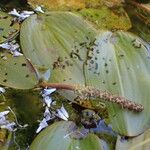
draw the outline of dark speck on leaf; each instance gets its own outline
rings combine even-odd
[[[118,56],[123,57],[125,56],[122,54]]]
[[[86,39],[89,40],[89,38],[90,37],[86,36]]]
[[[82,46],[86,45],[86,42],[83,42],[78,45]]]
[[[6,39],[8,38],[5,36],[1,36]]]
[[[65,69],[65,65],[62,65],[62,69]]]
[[[70,55],[71,58],[77,58],[81,61],[83,61],[79,54],[75,53],[76,52],[71,52]]]
[[[101,82],[104,84],[105,84],[105,81]]]
[[[111,83],[114,85],[116,85],[116,82]]]
[[[98,68],[98,63],[96,63],[95,66],[95,70],[99,69]]]
[[[75,44],[74,48],[76,49],[77,47]]]
[[[94,64],[94,60],[90,60],[90,63],[93,64]]]
[[[14,63],[15,66],[17,63]]]
[[[28,74],[24,77],[28,78],[30,76]]]
[[[99,54],[100,53],[99,50],[96,50],[96,53]]]
[[[106,63],[103,65],[106,67],[109,65]]]
[[[106,71],[107,75],[109,72],[107,69]]]
[[[76,52],[79,53],[79,50],[77,48]]]
[[[63,62],[63,58],[59,57],[58,57],[57,61],[62,62]]]
[[[4,29],[5,28],[0,28],[0,31],[3,31]]]
[[[5,73],[5,76],[9,75],[7,74],[9,73]]]
[[[22,66],[26,66],[26,63],[22,63]]]
[[[7,82],[6,78],[5,80],[4,78],[3,82]]]
[[[122,142],[123,142],[129,139],[127,136],[122,136],[120,140]]]

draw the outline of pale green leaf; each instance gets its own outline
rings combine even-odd
[[[49,12],[48,14],[42,15],[34,15],[29,18],[22,24],[20,36],[22,49],[26,57],[30,59],[33,64],[39,71],[51,68],[51,75],[50,82],[62,82],[84,84],[84,79],[83,64],[86,57],[88,48],[94,40],[96,33],[95,29],[88,23],[78,16],[68,12]]]
[[[18,32],[19,30],[19,23],[16,23],[12,24],[13,17],[12,17],[6,13],[1,11],[0,12],[0,43],[4,42],[9,39],[13,38]]]
[[[128,4],[128,7],[127,5],[126,10],[130,18],[132,24],[132,28],[131,31],[135,33],[136,34],[137,34],[146,41],[150,43],[150,3],[144,4],[139,3],[132,1],[131,0]]]
[[[86,150],[92,150],[90,149],[97,150],[101,150],[103,149],[102,145],[102,141],[95,135],[94,134],[90,134],[85,137],[81,139],[77,139],[72,137],[75,131],[76,131],[76,127],[74,123],[72,122],[65,121],[61,121],[61,122],[54,123],[54,124],[48,127],[37,136],[33,142],[30,147],[31,150],[40,150],[44,148],[44,150],[54,149],[55,150],[73,150],[77,149]],[[76,136],[82,136],[80,133]],[[59,140],[59,144],[58,142]]]
[[[150,74],[150,54],[147,47],[147,44],[138,37],[132,34],[124,32],[119,31],[114,33],[108,31],[106,32],[101,32],[96,41],[93,50],[89,51],[90,56],[86,63],[85,68],[86,84],[91,85],[100,89],[106,90],[114,94],[125,97],[130,100],[134,101],[143,105],[144,107],[144,111],[140,113],[135,113],[131,111],[125,110],[117,105],[113,105],[108,102],[108,110],[112,125],[115,131],[119,132],[119,133],[124,135],[133,136],[138,134],[142,132],[146,129],[150,127],[149,103],[150,91],[149,93],[150,86],[150,82],[149,78]]]
[[[119,135],[118,137],[116,145],[116,150],[121,150],[119,149],[124,150],[149,150],[150,148],[150,129],[144,132],[144,133],[136,137],[126,140],[121,139],[121,138]]]
[[[24,58],[26,57],[22,56],[18,57],[13,57],[11,54],[7,53],[0,52],[0,85],[2,85],[18,89],[28,89],[32,88],[36,85],[38,81],[36,75],[36,73],[33,67],[29,61]]]

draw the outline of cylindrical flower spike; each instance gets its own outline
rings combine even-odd
[[[83,99],[87,100],[85,99],[99,98],[104,100],[105,101],[115,103],[119,105],[123,108],[137,112],[140,112],[144,110],[144,107],[142,105],[132,101],[128,100],[127,98],[115,95],[112,94],[107,91],[103,91],[99,89],[89,86],[74,85],[70,84],[56,83],[45,83],[41,82],[43,83],[39,83],[39,86],[43,88],[48,87],[59,89],[62,89],[74,91],[79,97],[79,98]]]
[[[110,93],[109,92],[100,90],[93,87],[87,86],[88,87],[80,86],[76,86],[76,90],[75,91],[77,95],[78,95],[83,99],[87,99],[98,98],[102,99],[106,101],[115,103],[119,105],[123,108],[124,108],[138,112],[140,112],[145,108],[140,104],[138,104],[125,98],[126,97],[117,96]]]

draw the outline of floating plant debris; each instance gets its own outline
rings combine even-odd
[[[0,87],[0,94],[3,93],[5,93],[6,90],[2,87]]]
[[[13,42],[8,42],[0,44],[0,47],[6,49],[10,50],[10,52],[14,55],[12,56],[19,57],[17,56],[22,56],[23,54],[18,51],[20,51],[20,47],[18,43],[15,42],[17,41],[11,41]]]

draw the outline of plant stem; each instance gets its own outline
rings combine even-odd
[[[75,89],[75,85],[68,84],[58,83],[51,83],[41,82],[43,83],[39,83],[39,87],[46,88],[47,87],[59,89],[62,89],[74,91]]]
[[[125,109],[136,111],[134,112],[139,112],[143,111],[144,107],[140,104],[138,104],[125,98],[120,96],[114,95],[106,91],[103,91],[90,86],[85,86],[69,84],[59,83],[51,83],[41,82],[43,83],[39,83],[39,87],[45,88],[50,87],[50,88],[63,89],[73,91],[78,95],[80,99],[85,99],[85,100],[89,99],[93,99],[98,98],[102,99],[108,102],[112,102],[117,104],[121,106],[123,108],[127,108]]]

